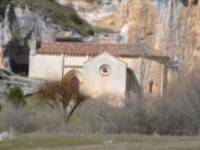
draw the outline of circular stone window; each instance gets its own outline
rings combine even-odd
[[[111,68],[107,65],[102,65],[100,68],[100,75],[105,76],[109,76],[111,72]]]

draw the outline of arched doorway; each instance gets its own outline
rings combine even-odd
[[[78,72],[75,70],[71,70],[69,71],[64,75],[63,80],[63,87],[69,91],[72,95],[78,95],[80,91],[80,78]]]
[[[137,99],[139,95],[140,97],[141,93],[140,85],[133,69],[129,68],[127,68],[126,86],[126,105],[127,107],[131,106],[129,105],[132,101],[133,100]]]

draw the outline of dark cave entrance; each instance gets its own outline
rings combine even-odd
[[[194,5],[198,5],[198,0],[193,0],[192,3]]]
[[[185,5],[183,6],[187,6],[185,7],[193,5],[198,5],[198,1],[200,0],[181,0],[181,2]]]
[[[27,43],[19,43],[19,42],[15,40],[11,40],[7,45],[5,50],[4,57],[5,58],[7,58],[9,67],[11,70],[13,72],[20,75],[26,76],[28,75],[29,65],[29,47]]]

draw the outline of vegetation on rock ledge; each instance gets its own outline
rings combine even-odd
[[[19,3],[21,7],[23,7],[27,6],[33,10],[45,12],[43,13],[47,15],[45,16],[51,18],[53,22],[57,24],[62,26],[64,28],[72,28],[80,32],[80,34],[86,36],[91,35],[95,32],[92,30],[94,30],[92,26],[91,26],[84,20],[79,17],[74,9],[66,6],[63,6],[59,4],[54,0],[11,0],[3,0],[1,1],[0,10],[0,21],[4,18],[5,14],[5,11],[8,4],[15,5],[19,5]]]

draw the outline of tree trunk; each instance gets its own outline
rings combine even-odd
[[[81,103],[78,101],[76,101],[73,107],[69,113],[66,117],[66,122],[68,122],[76,109],[79,105]]]
[[[64,102],[60,103],[62,104],[61,108],[62,106],[61,117],[61,125],[63,129],[66,125],[67,111],[67,106],[69,105]]]

